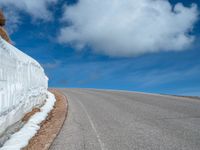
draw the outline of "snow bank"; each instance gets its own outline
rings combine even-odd
[[[5,41],[0,37],[0,137],[4,133],[7,128],[22,119],[22,118],[26,113],[31,111],[35,107],[43,106],[44,103],[47,96],[46,92],[48,87],[48,79],[45,74],[43,69],[37,61],[22,52],[10,44]]]
[[[20,131],[12,135],[10,139],[6,142],[2,148],[0,148],[0,150],[19,150],[27,145],[30,139],[36,134],[40,127],[39,125],[48,115],[48,114],[53,108],[55,101],[56,101],[54,95],[49,92],[48,93],[48,98],[45,104],[41,109],[41,111],[32,116],[30,119],[24,126]]]

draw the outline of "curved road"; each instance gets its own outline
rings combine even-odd
[[[137,93],[133,92],[113,91],[108,91],[88,89],[64,89],[63,92],[67,97],[69,102],[69,110],[67,119],[59,135],[51,147],[51,150],[200,150],[200,100],[196,99],[179,97],[148,94]]]

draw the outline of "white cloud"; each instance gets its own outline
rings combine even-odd
[[[10,34],[14,33],[18,28],[18,27],[21,23],[20,16],[18,13],[18,12],[15,11],[15,12],[11,9],[7,8],[9,9],[5,9],[4,13],[7,20],[6,24],[6,28],[9,33]]]
[[[52,3],[56,3],[58,1],[56,0],[1,0],[0,3],[1,6],[8,8],[18,9],[19,10],[24,11],[29,14],[35,19],[39,19],[48,20],[52,19],[52,15],[50,11],[48,9],[48,5]]]
[[[170,50],[179,51],[186,49],[193,41],[195,37],[189,34],[198,18],[197,6],[193,3],[190,8],[186,7],[179,3],[174,7],[166,0],[90,0],[79,0],[78,4],[66,6],[62,20],[72,24],[64,27],[61,30],[58,39],[60,43],[69,43],[78,48],[81,49],[87,46],[91,47],[96,52],[112,56],[129,56],[141,54],[149,52],[166,51]]]
[[[20,12],[24,12],[28,14],[32,17],[33,20],[35,20],[39,19],[45,21],[49,21],[53,19],[53,17],[52,13],[48,8],[48,7],[50,4],[54,4],[58,1],[56,0],[0,0],[0,7],[3,8],[5,15],[7,20],[6,27],[9,33],[10,34],[14,33],[18,28],[18,26],[22,23],[21,19]]]
[[[43,66],[43,67],[47,69],[53,69],[58,68],[61,64],[62,62],[59,60],[54,60],[53,62],[49,62],[41,65]]]

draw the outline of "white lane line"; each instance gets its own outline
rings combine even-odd
[[[96,136],[101,148],[101,150],[108,150],[105,148],[105,144],[102,142],[98,133],[92,120],[87,111],[85,107],[82,103],[81,101],[77,100],[78,102],[81,106],[86,114],[89,121],[96,135]]]

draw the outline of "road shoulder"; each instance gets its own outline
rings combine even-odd
[[[61,91],[53,89],[51,89],[50,92],[51,92],[55,95],[56,99],[56,103],[53,110],[51,112],[47,118],[41,125],[41,127],[37,134],[30,140],[28,146],[22,149],[25,150],[35,150],[37,149],[48,150],[52,143],[59,133],[62,127],[67,115],[68,109],[67,99]]]

